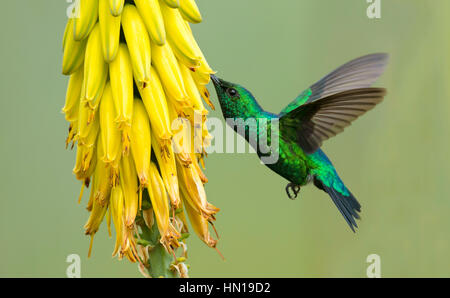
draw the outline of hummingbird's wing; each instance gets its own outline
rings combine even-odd
[[[284,115],[279,120],[280,129],[283,140],[298,143],[305,153],[309,154],[315,152],[322,144],[322,142],[341,132],[356,119],[382,101],[387,91],[382,88],[363,88],[350,90],[331,95],[327,97],[318,99],[314,101],[306,103]]]
[[[378,78],[383,73],[388,61],[388,54],[382,53],[377,53],[364,56],[351,61],[343,65],[324,77],[302,93],[278,114],[281,117],[300,106],[337,93],[353,89],[366,88],[370,87]]]

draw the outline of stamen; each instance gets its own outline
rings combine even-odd
[[[209,222],[211,225],[215,233],[218,240],[220,240],[220,237],[214,225],[210,220]]]
[[[89,244],[88,258],[92,257],[91,256],[92,250],[93,245],[94,235],[91,235],[90,246]]]
[[[78,201],[78,204],[80,204],[84,193],[85,183],[82,183],[82,185]]]
[[[226,262],[226,260],[222,254],[218,249],[216,246],[214,248],[220,256],[224,262],[225,260]]]

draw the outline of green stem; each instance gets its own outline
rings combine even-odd
[[[149,251],[149,263],[147,269],[150,276],[156,278],[162,277],[171,278],[177,277],[176,271],[170,269],[173,260],[173,256],[169,254],[159,241],[160,235],[156,224],[155,222],[150,230],[144,223],[141,227],[142,232],[140,236],[142,240],[150,244],[152,247]]]
[[[173,278],[178,277],[175,270],[171,269],[171,265],[173,261],[173,256],[169,254],[160,242],[160,234],[156,223],[156,219],[154,216],[153,224],[151,228],[148,227],[142,217],[138,223],[141,229],[140,240],[137,242],[146,246],[149,245],[152,247],[149,250],[149,263],[147,267],[147,270],[150,276],[154,278],[164,277],[167,278]],[[151,208],[150,198],[147,191],[143,191],[143,203],[142,208],[147,209]]]

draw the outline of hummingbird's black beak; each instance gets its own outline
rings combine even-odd
[[[211,74],[211,79],[213,82],[213,83],[216,87],[221,86],[221,84],[220,79],[215,76],[216,75]]]

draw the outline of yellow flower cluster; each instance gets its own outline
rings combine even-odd
[[[86,234],[93,238],[105,216],[110,230],[111,219],[116,232],[116,242],[113,254],[147,266],[145,258],[139,243],[139,226],[145,224],[150,230],[155,221],[160,235],[159,241],[167,251],[175,256],[175,249],[184,245],[183,234],[187,232],[186,213],[196,234],[210,247],[215,247],[217,241],[210,236],[208,225],[215,220],[215,214],[220,210],[207,202],[204,186],[207,180],[200,166],[211,138],[205,125],[207,112],[201,98],[213,109],[206,86],[212,72],[192,34],[189,23],[200,23],[202,19],[194,0],[137,0],[131,1],[117,0],[80,0],[66,26],[63,43],[63,74],[70,75],[64,109],[65,117],[70,124],[66,145],[77,148],[76,162],[73,172],[83,185],[80,200],[85,186],[91,188],[87,207],[90,215],[85,227]]]

